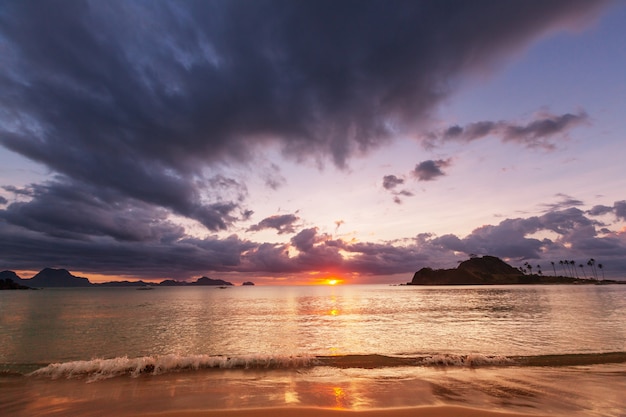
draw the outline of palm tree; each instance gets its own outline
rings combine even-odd
[[[585,280],[586,278],[587,280],[586,274],[584,270],[584,265],[581,263],[579,266],[583,272]]]
[[[554,274],[555,278],[556,276],[555,262],[551,261],[551,264],[553,268]]]
[[[562,260],[560,260],[559,263],[563,268],[565,276],[567,276],[567,272],[564,265],[564,261]]]
[[[603,264],[599,263],[601,264],[598,264],[598,268],[601,270],[602,274],[602,278],[604,281],[605,277],[603,268]]]
[[[571,266],[572,271],[573,271],[576,278],[577,279],[578,279],[578,275],[575,267],[576,263],[574,260],[570,260],[569,262]]]
[[[538,275],[542,275],[541,266],[539,265],[537,265],[538,272],[537,273]]]
[[[524,265],[525,266],[529,273],[530,274],[532,274],[532,266],[527,262],[525,262]]]
[[[595,259],[591,258],[587,263],[588,267],[589,265],[591,269],[594,276],[596,280],[598,279],[597,276],[597,272],[595,268]]]

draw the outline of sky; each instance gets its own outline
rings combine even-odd
[[[264,284],[302,284],[322,282],[331,276],[345,283],[405,283],[421,267],[452,268],[470,256],[496,255],[517,268],[527,262],[547,275],[555,274],[551,262],[575,260],[578,274],[591,274],[586,262],[593,257],[607,278],[626,279],[626,71],[626,2],[576,0],[378,1],[371,0],[83,1],[6,0],[0,3],[0,268],[14,270],[26,279],[45,267],[64,268],[93,281],[191,279],[203,276]]]

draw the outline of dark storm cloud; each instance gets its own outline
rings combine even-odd
[[[66,238],[85,238],[104,235],[120,240],[133,240],[142,241],[148,238],[154,238],[153,233],[161,234],[161,225],[166,224],[168,229],[177,229],[176,234],[182,234],[183,229],[168,222],[162,223],[169,213],[164,207],[147,203],[139,199],[131,198],[115,189],[103,187],[72,180],[58,175],[54,180],[20,189],[14,187],[11,191],[18,195],[30,197],[29,201],[19,201],[9,204],[5,210],[0,210],[0,218],[7,222],[35,231]],[[190,213],[188,217],[197,219],[206,226],[216,229],[225,229],[235,218],[233,213],[240,207],[234,202],[217,202],[208,204],[185,205],[181,203],[179,213]]]
[[[1,196],[0,197],[0,205],[4,205],[8,203],[8,201],[5,197]]]
[[[61,239],[25,230],[0,221],[0,232],[4,238],[0,240],[0,263],[3,269],[41,269],[45,267],[56,267],[79,271],[110,275],[128,275],[139,278],[177,278],[184,279],[210,272],[223,272],[241,269],[241,257],[243,253],[259,246],[234,236],[224,239],[209,238],[201,239],[186,237],[173,242],[165,240],[144,242],[140,245],[133,241],[115,241],[105,238],[93,238],[89,241],[73,239]]]
[[[51,236],[72,239],[88,239],[92,237],[107,236],[116,240],[141,242],[162,240],[173,241],[183,237],[184,229],[166,220],[168,211],[139,201],[127,199],[111,190],[94,189],[79,183],[64,182],[56,180],[41,184],[34,184],[17,192],[33,198],[27,202],[13,202],[4,210],[0,211],[0,220]]]
[[[429,134],[426,139],[425,144],[429,147],[435,146],[437,141],[443,142],[452,140],[456,141],[469,142],[491,136],[495,136],[506,142],[514,142],[530,148],[542,148],[548,150],[554,149],[555,144],[551,141],[556,137],[567,137],[568,132],[575,127],[588,122],[589,117],[585,112],[575,114],[567,113],[562,115],[544,114],[536,116],[535,119],[525,124],[518,124],[506,121],[482,121],[469,124],[463,127],[456,125],[439,132]]]
[[[2,186],[3,189],[15,195],[16,196],[28,196],[28,197],[32,196],[32,192],[33,191],[28,188],[23,188],[17,187],[10,185],[6,185],[8,186]]]
[[[247,230],[252,231],[259,231],[265,229],[274,229],[278,231],[278,234],[289,233],[295,233],[294,223],[298,221],[300,218],[293,214],[287,214],[285,215],[279,215],[271,216],[262,220],[258,223],[252,226]]]
[[[412,174],[420,181],[431,181],[436,179],[437,177],[444,176],[445,174],[442,169],[447,167],[451,165],[451,158],[446,160],[428,160],[420,162],[415,168]]]
[[[222,175],[216,175],[208,180],[203,186],[207,187],[210,189],[219,191],[220,196],[228,198],[228,199],[240,202],[244,201],[248,195],[248,190],[246,185],[232,178],[229,178]]]
[[[57,1],[36,2],[27,0],[4,3],[0,19],[0,48],[3,52],[3,69],[0,75],[0,144],[76,181],[107,189],[197,220],[211,230],[226,229],[235,218],[236,203],[228,203],[206,177],[204,170],[218,161],[243,161],[252,157],[258,147],[268,143],[278,144],[286,154],[299,158],[330,158],[341,168],[353,153],[366,151],[388,141],[392,133],[410,132],[449,92],[450,81],[468,71],[494,63],[549,30],[591,18],[605,5],[601,2],[567,0],[544,2],[495,1],[469,2],[445,1],[305,1],[199,1],[195,2]],[[532,136],[532,132],[551,128],[542,124],[510,135]],[[280,184],[269,180],[270,188]]]

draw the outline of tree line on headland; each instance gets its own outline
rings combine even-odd
[[[576,278],[581,278],[588,279],[584,264],[579,262],[578,266],[582,272],[579,276],[577,266],[577,262],[573,260],[559,260],[558,263],[563,270],[565,276]],[[595,258],[590,258],[586,264],[589,269],[589,279],[595,279],[596,281],[600,280],[598,270],[600,270],[602,276],[602,280],[605,280],[604,271],[604,267],[602,263],[596,263]],[[521,272],[531,274],[533,273],[533,266],[526,261],[523,266],[519,268]],[[557,275],[556,262],[552,261],[550,262],[555,278]],[[537,265],[537,275],[543,275],[541,265]]]

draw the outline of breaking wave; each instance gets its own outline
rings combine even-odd
[[[95,359],[87,361],[75,361],[51,364],[45,367],[30,373],[29,376],[45,376],[53,378],[74,378],[87,377],[93,380],[103,379],[125,375],[136,377],[145,374],[157,375],[177,371],[189,371],[205,369],[275,369],[306,368],[314,365],[315,358],[308,356],[251,356],[233,357],[202,355],[190,355],[182,356],[173,355],[153,356],[134,358],[123,357],[108,359]]]
[[[25,375],[32,377],[65,378],[84,378],[91,382],[121,376],[138,377],[142,375],[156,375],[179,372],[216,369],[271,370],[303,369],[321,366],[340,368],[361,368],[370,369],[401,366],[410,367],[471,367],[534,366],[577,366],[626,362],[626,352],[610,352],[604,353],[523,356],[493,356],[477,354],[456,355],[452,354],[440,354],[413,356],[359,355],[317,356],[255,355],[234,357],[202,355],[163,355],[134,358],[122,357],[107,359],[98,359],[49,364]]]

